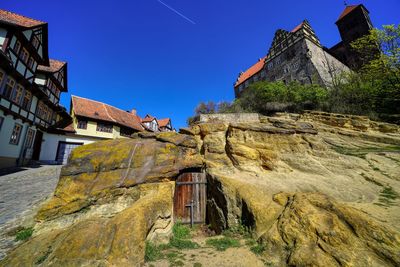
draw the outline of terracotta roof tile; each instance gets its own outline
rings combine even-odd
[[[141,122],[150,122],[154,120],[156,118],[148,114],[143,118],[142,117]]]
[[[265,64],[265,59],[268,57],[266,56],[262,58],[256,63],[240,75],[235,85],[235,87],[239,86],[241,84],[251,77],[257,73],[262,70]]]
[[[41,71],[54,73],[55,72],[59,71],[66,63],[66,62],[59,61],[54,59],[49,59],[49,66],[39,65],[37,69]]]
[[[76,116],[80,116],[104,121],[124,126],[135,130],[142,131],[143,129],[140,123],[140,119],[137,115],[121,110],[117,108],[104,103],[76,96],[72,96],[72,103],[74,112]]]
[[[44,22],[26,17],[12,12],[0,9],[0,22],[4,22],[5,23],[28,28],[35,27],[45,24],[47,23],[45,22]]]
[[[168,126],[169,122],[170,122],[170,118],[166,118],[162,119],[158,119],[159,127],[164,127]]]
[[[339,17],[337,21],[341,20],[342,18],[346,16],[350,13],[355,9],[361,5],[349,5],[351,6],[346,6],[346,7]]]
[[[303,25],[304,22],[301,23],[294,28],[291,32],[294,33],[298,31]]]

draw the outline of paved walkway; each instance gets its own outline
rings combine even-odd
[[[61,168],[61,166],[44,166],[36,168],[27,168],[21,171],[5,175],[0,175],[0,259],[4,257],[6,251],[15,245],[14,238],[7,235],[6,233],[18,226],[31,224],[39,203],[48,197],[52,195],[57,183]]]

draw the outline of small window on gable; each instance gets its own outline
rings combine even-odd
[[[17,123],[15,123],[10,139],[10,144],[17,145],[18,145],[22,129],[22,125],[21,125]]]
[[[29,52],[24,48],[23,48],[20,54],[20,58],[23,62],[27,63],[28,61],[29,56]]]
[[[21,47],[21,43],[18,41],[17,40],[14,46],[14,50],[16,54],[19,54]]]
[[[38,38],[36,37],[38,36],[33,36],[32,43],[32,45],[36,48],[34,49],[38,49],[40,42]]]

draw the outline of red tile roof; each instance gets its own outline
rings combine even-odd
[[[49,59],[49,66],[39,65],[37,69],[41,71],[54,73],[55,72],[59,71],[66,63],[66,62],[59,61],[54,59]]]
[[[143,118],[142,117],[141,122],[150,122],[154,120],[156,118],[148,114]]]
[[[350,13],[355,9],[361,5],[349,5],[351,6],[346,6],[346,7],[339,17],[337,21],[341,20],[342,18],[346,16]]]
[[[140,131],[143,131],[143,128],[140,123],[140,117],[129,112],[121,110],[117,108],[104,103],[76,96],[72,96],[72,103],[75,116],[80,116],[104,121],[124,126],[133,129]]]
[[[166,118],[162,119],[158,119],[159,127],[167,127],[170,121],[170,118]]]
[[[265,59],[268,57],[266,56],[262,58],[256,63],[240,75],[235,85],[235,87],[239,86],[241,84],[251,77],[257,73],[262,70],[265,64]]]
[[[12,12],[0,9],[0,22],[4,22],[5,23],[14,25],[28,28],[35,27],[45,24],[47,23],[45,22],[44,22],[26,17]]]
[[[294,33],[298,31],[303,25],[304,22],[301,23],[294,28],[291,32]]]

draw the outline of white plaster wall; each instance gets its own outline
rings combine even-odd
[[[14,120],[11,115],[4,116],[3,110],[0,110],[0,117],[3,117],[4,119],[2,126],[0,130],[0,157],[18,158],[20,155],[21,148],[24,141],[25,136],[28,126],[27,122],[24,124],[20,119]],[[9,143],[10,139],[15,123],[21,124],[23,127],[20,137],[18,145],[14,145]]]
[[[91,137],[73,136],[69,136],[65,135],[55,134],[44,133],[43,136],[43,141],[42,143],[40,156],[39,160],[43,162],[54,163],[56,163],[55,158],[56,160],[56,155],[59,141],[78,143],[83,143],[84,145],[99,141],[99,139],[89,138]]]

